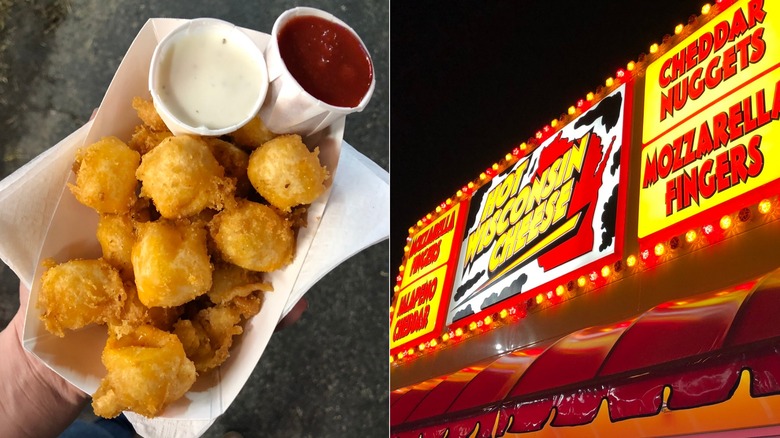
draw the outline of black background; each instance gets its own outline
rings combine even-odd
[[[665,35],[673,34],[676,24],[686,24],[691,16],[700,14],[704,1],[678,0],[632,1],[532,1],[392,1],[391,6],[391,249],[390,270],[392,286],[403,255],[403,250],[409,227],[482,172],[586,95],[600,86],[619,69],[648,51],[652,43],[660,43]]]

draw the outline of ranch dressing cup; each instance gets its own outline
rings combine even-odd
[[[149,87],[156,110],[173,134],[194,134],[206,136],[219,136],[236,130],[255,117],[266,96],[268,85],[268,75],[263,53],[242,30],[230,23],[220,20],[208,18],[201,18],[187,22],[162,39],[153,52],[149,76]]]
[[[270,83],[268,94],[259,114],[267,128],[276,133],[296,133],[306,137],[330,125],[336,120],[354,112],[362,111],[370,100],[376,81],[370,54],[356,32],[345,23],[329,13],[310,7],[297,7],[286,11],[278,17],[272,29],[271,40],[265,52]]]

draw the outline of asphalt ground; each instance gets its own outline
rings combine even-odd
[[[251,377],[235,401],[204,436],[219,437],[231,430],[248,437],[334,437],[386,436],[388,428],[388,370],[387,353],[388,245],[386,241],[372,246],[338,267],[308,291],[309,308],[298,323],[274,335]],[[298,5],[289,1],[206,1],[0,0],[0,179],[8,175],[85,123],[99,104],[119,64],[137,32],[150,17],[216,17],[237,25],[269,33],[276,17],[285,10]],[[386,1],[373,2],[312,0],[305,4],[332,12],[356,30],[368,48],[374,61],[377,82],[371,103],[363,112],[348,117],[344,139],[387,171],[389,163],[388,95],[389,5]],[[0,262],[0,327],[5,327],[18,308],[18,279],[9,268]],[[23,234],[24,224],[4,225],[18,227]]]

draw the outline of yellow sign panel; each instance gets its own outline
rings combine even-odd
[[[646,71],[643,143],[647,144],[669,129],[721,98],[749,79],[775,65],[780,54],[780,2],[772,0],[745,0],[737,2],[649,65]]]
[[[642,151],[641,184],[641,198],[639,216],[639,238],[644,237],[780,178],[780,167],[769,163],[780,163],[780,124],[776,122],[780,108],[780,69],[775,69],[769,74],[749,84],[724,100],[724,104],[709,107],[687,123],[673,129]]]
[[[780,178],[780,167],[770,164],[780,162],[780,126],[777,122],[780,106],[780,2],[751,0],[738,2],[675,47],[648,67],[647,71],[643,137],[645,144],[642,151],[638,235],[640,239],[662,231],[670,234],[680,232],[672,227],[715,207],[724,208],[727,202],[747,194],[760,192],[762,187]]]
[[[450,208],[447,213],[442,215],[414,236],[410,244],[410,250],[406,257],[403,275],[402,288],[425,275],[433,269],[440,266],[449,260],[453,245],[455,232],[455,228],[461,207],[458,203]]]
[[[429,333],[435,329],[442,300],[442,294],[446,284],[447,268],[446,264],[421,277],[416,282],[401,290],[398,295],[390,328],[390,346],[391,350]]]
[[[413,236],[409,244],[409,250],[406,254],[403,273],[395,299],[390,327],[391,350],[412,346],[436,336],[443,326],[446,307],[449,302],[452,285],[458,260],[459,248],[454,245],[460,243],[468,205],[465,201],[453,205],[445,212]],[[443,301],[445,308],[441,309]]]

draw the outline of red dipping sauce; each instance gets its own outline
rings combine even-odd
[[[330,105],[342,107],[357,107],[367,93],[373,80],[373,69],[369,54],[356,36],[345,27],[316,16],[299,16],[291,19],[279,30],[277,38],[280,54],[288,70],[301,86],[314,97]]]

